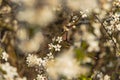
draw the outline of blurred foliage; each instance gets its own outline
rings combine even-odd
[[[88,77],[83,75],[79,78],[77,79],[80,80],[92,80],[92,78],[88,78]]]

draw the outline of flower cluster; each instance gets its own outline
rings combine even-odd
[[[9,56],[5,51],[3,52],[2,53],[2,59],[6,61],[7,61]]]
[[[115,2],[114,0],[113,6],[118,7],[116,8],[120,8],[120,0],[116,0]]]
[[[46,58],[45,56],[42,60],[42,58],[38,58],[37,56],[32,54],[28,54],[27,60],[26,60],[29,67],[32,67],[38,65],[39,66],[43,65],[41,66],[45,66],[48,61],[53,59],[54,57],[52,53],[52,49],[54,49],[56,51],[60,51],[61,49],[61,45],[60,44],[62,41],[62,37],[57,36],[59,37],[55,38],[52,39],[53,43],[48,44],[50,52],[46,55]]]
[[[48,55],[42,59],[43,58],[38,58],[36,55],[30,54],[27,56],[27,60],[26,61],[29,67],[39,66],[43,65],[41,66],[46,66],[46,62],[47,64],[48,60],[53,59],[53,57],[52,53],[48,53],[50,54],[46,54]]]
[[[40,66],[45,67],[46,67],[47,62],[54,59],[54,57],[52,53],[54,53],[51,51],[55,50],[53,51],[60,51],[61,49],[61,45],[60,44],[63,40],[61,39],[63,38],[58,36],[56,39],[55,36],[52,40],[52,43],[48,44],[50,52],[44,57],[42,58],[38,58],[36,55],[30,54],[29,53],[26,61],[29,67],[39,66],[42,67]],[[33,80],[46,80],[46,77],[41,74],[38,74],[37,78]]]
[[[29,54],[26,61],[29,67],[32,67],[36,65],[40,65],[40,63],[41,57],[40,59],[35,55]]]
[[[117,0],[113,2],[113,6],[112,11],[109,15],[105,20],[103,23],[103,24],[105,27],[108,33],[111,34],[117,31],[120,31],[120,15],[119,11],[120,5],[120,0]]]
[[[56,39],[55,36],[52,40],[53,42],[47,45],[49,46],[49,50],[55,49],[53,50],[57,51],[60,51],[62,46],[60,44],[63,40],[61,39],[63,38],[58,36]]]
[[[7,73],[2,76],[6,79],[4,80],[27,80],[26,77],[21,78],[18,74],[17,72],[17,68],[12,66],[7,62],[3,64],[0,64],[0,68]],[[2,80],[3,80],[3,79],[2,78]]]
[[[41,75],[38,74],[36,79],[33,80],[47,80],[47,78],[45,76]]]
[[[106,19],[103,24],[104,25],[106,29],[109,34],[112,34],[113,32],[120,31],[120,14],[116,13],[111,15],[110,14],[109,18]]]
[[[119,36],[120,28],[120,15],[119,10],[120,8],[119,3],[120,5],[120,0],[115,0],[113,3],[113,8],[112,6],[111,12],[108,16],[103,22],[103,26],[107,33],[109,37],[112,41],[112,44],[113,42],[115,49],[116,47],[115,51],[116,49],[117,56],[119,56],[119,41],[117,37]]]
[[[106,74],[105,76],[102,72],[96,71],[95,71],[92,77],[98,80],[111,80],[109,75]]]

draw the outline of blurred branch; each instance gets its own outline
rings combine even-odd
[[[118,51],[119,51],[119,50],[116,43],[113,38],[112,35],[110,35],[107,31],[107,30],[103,24],[103,22],[99,19],[97,15],[95,15],[96,18],[100,23],[108,36],[109,36],[112,41],[114,45],[114,49]],[[116,52],[116,51],[115,50],[115,52]]]

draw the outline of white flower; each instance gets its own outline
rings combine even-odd
[[[55,51],[60,51],[61,45],[57,44],[58,45],[54,45]]]
[[[36,57],[38,56],[30,54],[29,54],[26,61],[27,61],[28,66],[31,67],[35,66],[36,65],[40,65],[40,60],[42,59]]]
[[[46,80],[46,77],[42,76],[44,75],[39,75],[38,73],[36,80]]]
[[[87,17],[86,10],[85,12],[81,11],[80,12],[81,16],[82,14],[82,18],[86,18]]]
[[[101,78],[103,78],[103,74],[104,73],[100,72],[97,74],[97,78],[103,79]]]
[[[46,64],[48,60],[47,58],[45,59],[38,58],[36,55],[29,54],[26,61],[27,61],[28,66],[30,67],[37,66],[35,65],[42,66],[40,65],[46,66]]]
[[[92,78],[96,78],[95,77],[99,79],[100,80],[112,80],[109,78],[111,77],[107,75],[103,75],[103,73],[98,71],[95,71],[92,77]]]
[[[104,76],[104,80],[110,80],[110,76],[106,75]]]
[[[47,58],[43,60],[44,59],[39,58],[40,63],[40,67],[42,64],[42,66],[46,66],[46,64],[48,60]]]
[[[61,39],[63,38],[58,36],[56,40],[58,43],[62,42],[63,40]]]
[[[48,55],[47,53],[47,55],[49,59],[53,59],[54,57],[51,51]]]
[[[7,63],[1,65],[1,69],[5,71],[6,72],[5,76],[4,74],[5,80],[10,80],[14,78],[16,76],[18,76],[17,69],[16,68],[12,66],[7,62]]]
[[[87,14],[82,14],[82,18],[86,18],[87,16]]]
[[[49,45],[48,43],[49,49],[49,50],[53,49],[54,46],[51,42]]]
[[[6,62],[9,56],[5,51],[2,53],[2,60],[3,58]]]

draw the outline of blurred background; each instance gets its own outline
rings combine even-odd
[[[0,0],[0,63],[0,80],[120,80],[120,0]]]

